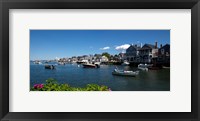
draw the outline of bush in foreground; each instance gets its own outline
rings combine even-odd
[[[101,86],[96,84],[87,84],[86,87],[80,88],[82,87],[71,87],[70,85],[66,84],[58,84],[56,80],[54,79],[48,79],[45,84],[35,84],[32,88],[31,86],[31,91],[111,91],[111,89],[106,86],[102,85]]]

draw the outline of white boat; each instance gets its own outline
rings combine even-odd
[[[126,65],[124,66],[131,64],[127,61],[125,61],[121,64],[124,65]]]
[[[63,62],[58,62],[58,65],[65,65],[65,63]]]
[[[78,61],[75,63],[80,64],[87,64],[88,62],[88,60],[80,60],[82,61]]]
[[[39,61],[35,61],[34,64],[43,64]]]
[[[139,73],[139,71],[127,71],[115,69],[112,73],[113,75],[124,76],[134,76],[134,77],[138,75]]]
[[[100,65],[96,63],[95,64],[87,63],[86,64],[82,64],[83,66],[83,68],[100,68]]]
[[[151,64],[139,64],[138,67],[138,69],[145,71],[148,71],[148,68],[154,66]]]

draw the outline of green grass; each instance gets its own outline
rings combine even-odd
[[[104,85],[90,84],[88,84],[84,87],[73,87],[68,84],[58,84],[56,80],[51,78],[49,79],[47,79],[45,84],[35,84],[32,88],[31,86],[31,91],[111,91],[111,89]]]

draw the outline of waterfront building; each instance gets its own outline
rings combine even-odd
[[[100,60],[102,62],[108,62],[109,60],[106,56],[102,56]]]
[[[85,59],[81,56],[77,56],[77,60],[80,61],[84,60]]]
[[[155,45],[149,44],[145,44],[140,50],[139,48],[139,53],[140,59],[139,59],[141,63],[152,63],[152,61],[156,60],[156,59],[158,56],[158,51],[157,42],[155,42]]]
[[[102,55],[100,54],[96,54],[94,55],[95,57],[95,62],[100,62],[101,60]]]
[[[89,60],[91,58],[87,55],[84,55],[82,56],[83,60]]]
[[[125,57],[126,54],[122,52],[121,53],[120,52],[118,56],[121,61],[126,60],[126,55]]]
[[[112,62],[114,62],[114,56],[112,55],[110,55],[109,61]]]
[[[69,61],[73,62],[77,62],[78,60],[76,56],[72,56],[71,60]]]
[[[116,62],[121,62],[121,58],[120,58],[119,54],[115,54],[113,57],[113,60]]]
[[[139,50],[142,48],[136,45],[130,45],[130,46],[126,51],[126,53],[124,59],[125,59],[129,62],[136,62],[140,61],[139,54]]]
[[[88,58],[89,62],[95,62],[96,57],[94,55],[90,54]]]
[[[91,55],[83,55],[83,60],[88,60],[89,63],[90,61],[91,63],[92,59]]]
[[[126,51],[125,56],[123,60],[126,60],[131,63],[152,63],[156,62],[158,57],[159,49],[157,45],[158,44],[156,41],[154,45],[150,44],[144,44],[143,46],[131,45],[130,46]]]
[[[163,63],[170,63],[170,46],[171,45],[167,44],[163,46],[161,45],[160,49],[158,51],[158,62]]]

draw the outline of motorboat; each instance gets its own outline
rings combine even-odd
[[[122,64],[122,65],[126,66],[130,64],[129,62],[125,60]]]
[[[78,61],[75,63],[80,64],[87,64],[88,62],[88,60],[80,60],[82,61]]]
[[[45,65],[45,69],[51,69],[51,70],[55,69],[55,66],[53,65]]]
[[[85,63],[87,64],[82,64],[83,68],[100,68],[100,64],[96,63],[92,64],[93,63]]]
[[[112,73],[113,75],[124,76],[133,76],[134,77],[138,75],[139,73],[139,71],[127,71],[115,69]]]
[[[138,67],[138,69],[145,71],[148,71],[148,68],[150,68],[154,65],[152,64],[139,64]]]
[[[34,64],[43,64],[39,61],[34,61]]]
[[[65,63],[63,62],[58,62],[58,65],[65,65]]]

